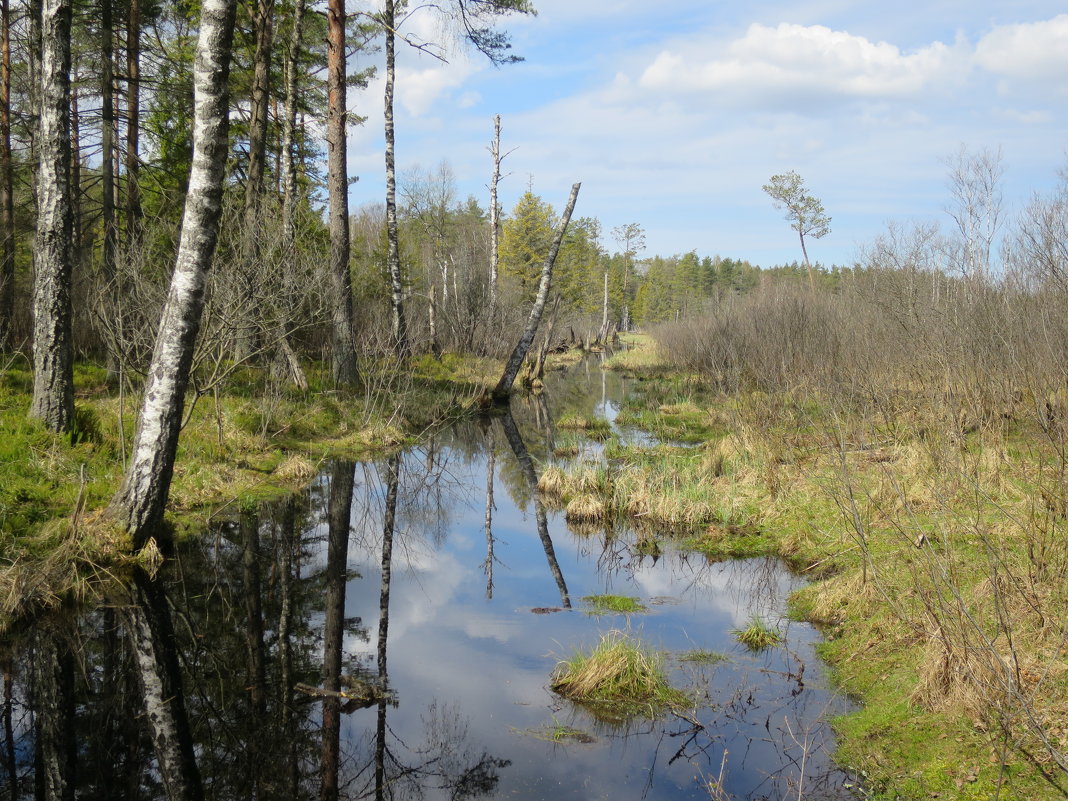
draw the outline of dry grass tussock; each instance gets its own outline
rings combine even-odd
[[[565,508],[565,518],[568,523],[578,523],[604,521],[607,517],[607,510],[602,500],[587,494],[582,494],[570,499]]]
[[[157,569],[163,559],[153,539],[140,554],[132,555],[132,544],[128,536],[100,512],[46,525],[34,535],[44,552],[44,556],[16,560],[0,570],[0,634],[6,632],[13,623],[39,611],[55,608],[65,603],[81,603],[100,596],[105,586],[125,575],[130,566],[139,565],[151,571]]]

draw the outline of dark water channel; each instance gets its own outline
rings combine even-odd
[[[183,550],[152,582],[144,577],[100,607],[43,623],[6,649],[4,794],[14,799],[36,797],[34,788],[72,786],[79,798],[199,798],[207,798],[576,799],[849,799],[848,778],[830,763],[831,735],[825,720],[846,706],[830,692],[812,646],[819,637],[810,626],[785,620],[785,598],[799,583],[774,559],[711,563],[697,554],[637,546],[630,531],[577,535],[535,499],[531,486],[556,443],[552,419],[566,408],[613,419],[627,382],[588,364],[551,383],[543,399],[518,401],[510,416],[456,425],[391,459],[373,463],[331,465],[298,497],[236,513]],[[589,646],[618,628],[667,653],[672,683],[694,693],[694,709],[655,720],[605,721],[553,694],[548,685],[557,660]],[[786,645],[752,654],[730,636],[756,613],[783,626]],[[650,610],[645,614],[590,616],[582,598],[603,593],[637,596]],[[727,659],[708,664],[683,661],[681,654],[697,649],[719,652]],[[707,782],[722,776],[725,794],[713,795]]]

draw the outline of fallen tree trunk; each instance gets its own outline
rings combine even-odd
[[[548,296],[551,283],[553,267],[564,235],[576,202],[581,183],[575,183],[572,187],[569,199],[554,233],[554,237],[542,268],[538,292],[525,329],[507,363],[504,373],[491,394],[494,401],[499,403],[508,401],[515,379],[536,335]]]

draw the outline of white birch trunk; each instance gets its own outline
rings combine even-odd
[[[34,319],[34,384],[30,416],[39,419],[53,432],[70,430],[74,415],[71,337],[72,221],[72,199],[69,174],[71,153],[70,132],[71,0],[44,0],[41,7],[41,72],[39,136],[39,168],[37,178],[38,217],[34,253],[33,315]]]
[[[392,334],[394,351],[398,357],[403,358],[409,354],[408,332],[403,305],[403,284],[401,278],[396,199],[394,102],[395,66],[395,0],[385,0],[386,52],[386,69],[384,99],[385,156],[386,182],[387,264],[391,288]]]
[[[112,512],[132,535],[138,548],[161,525],[172,476],[184,401],[204,300],[205,282],[216,244],[227,152],[228,106],[228,79],[236,0],[204,0],[194,71],[195,108],[192,163],[175,269],[159,328],[147,379],[131,459],[122,485],[112,502]]]
[[[500,179],[500,170],[502,157],[500,151],[500,115],[495,115],[494,122],[494,139],[490,149],[494,164],[490,187],[490,215],[491,237],[490,260],[490,298],[491,308],[495,307],[497,302],[499,258],[500,215],[498,201],[498,186]]]

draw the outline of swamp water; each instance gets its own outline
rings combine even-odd
[[[140,576],[133,590],[75,618],[51,621],[24,637],[6,668],[4,781],[16,783],[13,798],[33,798],[34,786],[66,772],[84,798],[195,798],[198,783],[208,798],[579,799],[850,799],[850,779],[829,761],[833,740],[825,720],[848,707],[830,692],[813,647],[819,636],[810,626],[785,619],[785,601],[799,582],[775,559],[710,563],[701,555],[639,544],[631,532],[573,534],[560,513],[546,511],[532,491],[538,466],[547,463],[558,438],[551,419],[564,410],[614,419],[626,381],[582,364],[551,382],[543,398],[516,401],[511,415],[455,425],[395,457],[376,463],[330,465],[302,495],[235,514],[186,548],[151,581]],[[664,653],[671,683],[692,695],[692,706],[654,719],[617,720],[562,699],[548,688],[556,662],[591,647],[612,630],[621,630]],[[785,644],[760,652],[746,650],[731,635],[756,615],[782,628]],[[641,614],[589,614],[588,595],[633,595],[648,609]],[[684,658],[697,650],[719,656],[696,662]],[[643,439],[612,424],[617,436]],[[157,700],[145,715],[144,698]]]

